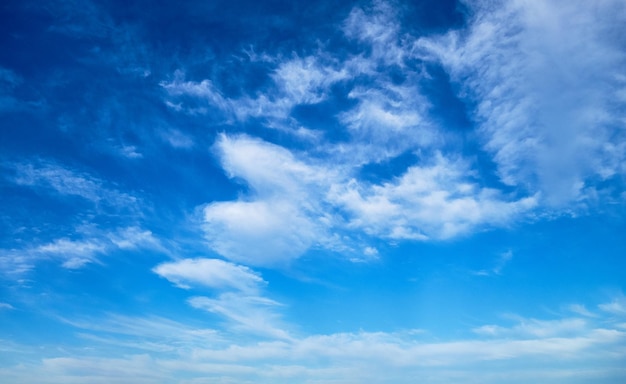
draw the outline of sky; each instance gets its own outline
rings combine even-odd
[[[620,0],[544,0],[291,1],[5,0],[0,6],[0,379],[8,383],[500,383],[626,383],[626,4]]]

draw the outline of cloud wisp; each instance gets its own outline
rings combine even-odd
[[[115,251],[149,250],[161,253],[167,253],[166,249],[156,237],[148,230],[134,226],[132,227],[120,228],[114,231],[90,230],[81,234],[79,238],[60,237],[49,242],[36,245],[32,245],[21,248],[0,249],[0,259],[2,263],[0,272],[8,276],[20,276],[35,268],[37,264],[48,261],[57,261],[61,263],[61,267],[67,269],[81,269],[92,263],[102,264],[101,258]]]
[[[268,284],[259,274],[247,267],[216,259],[196,258],[198,259],[184,259],[160,264],[154,268],[153,272],[173,283],[180,288],[197,291],[208,290],[214,293],[216,297],[198,296],[190,297],[187,301],[190,306],[219,316],[225,319],[227,328],[235,333],[252,334],[263,337],[287,339],[291,336],[283,328],[279,314],[274,310],[281,305],[275,301],[263,296],[262,290]]]
[[[592,197],[596,180],[607,180],[623,173],[625,154],[623,130],[624,109],[622,69],[626,62],[623,42],[608,25],[622,25],[626,18],[623,2],[607,1],[598,4],[576,1],[565,5],[552,1],[537,3],[520,1],[508,2],[470,1],[468,5],[472,15],[466,30],[450,32],[443,36],[416,39],[415,47],[422,57],[439,61],[462,90],[462,97],[476,108],[473,113],[485,150],[492,154],[502,182],[543,193],[543,202],[553,206],[562,206],[573,201]]]
[[[626,334],[619,326],[620,318],[608,316],[602,303],[592,317],[563,317],[546,320],[507,316],[514,321],[509,325],[482,325],[473,329],[474,337],[437,339],[422,329],[391,332],[349,332],[282,338],[260,342],[231,343],[227,341],[222,333],[190,326],[162,318],[134,318],[109,315],[101,322],[67,321],[81,331],[83,338],[93,343],[111,344],[111,335],[125,335],[129,340],[117,339],[120,350],[142,350],[143,354],[136,353],[120,357],[91,356],[66,358],[50,357],[31,367],[31,373],[16,369],[9,377],[50,377],[52,383],[60,372],[67,380],[80,376],[90,382],[79,367],[89,366],[108,378],[117,377],[122,373],[131,373],[150,382],[169,379],[181,373],[191,378],[202,377],[220,381],[255,382],[259,381],[288,382],[296,380],[353,382],[357,381],[409,383],[417,374],[431,384],[453,380],[479,380],[486,383],[509,382],[521,383],[531,380],[554,383],[575,378],[582,380],[600,380],[606,377],[626,377],[626,372],[619,366],[626,358],[626,353],[622,347]],[[219,299],[196,298],[190,299],[193,306],[223,313],[234,318],[242,314],[231,308],[234,302],[225,296]],[[117,370],[103,369],[117,359]],[[138,359],[150,364],[134,364],[132,370],[125,369]],[[573,362],[579,367],[573,372],[566,369]],[[164,335],[172,339],[164,345],[160,341]],[[41,375],[47,372],[55,375]]]

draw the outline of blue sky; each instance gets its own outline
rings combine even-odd
[[[375,1],[371,2],[209,1],[164,2],[134,1],[8,1],[0,5],[0,378],[15,383],[523,383],[623,383],[626,379],[626,9],[624,1]]]

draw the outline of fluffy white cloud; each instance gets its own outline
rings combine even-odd
[[[298,159],[292,152],[280,146],[247,136],[235,136],[231,137],[223,135],[218,138],[215,148],[225,170],[230,177],[244,179],[253,189],[255,195],[262,197],[269,197],[284,193],[292,194],[292,200],[305,200],[307,191],[317,183],[334,177],[333,172],[323,167],[316,167],[302,159]]]
[[[626,62],[624,44],[617,29],[612,28],[626,23],[626,9],[622,1],[599,2],[571,1],[566,4],[556,1],[512,1],[508,2],[467,1],[471,14],[467,30],[451,32],[442,37],[418,39],[414,47],[442,62],[453,80],[461,84],[463,97],[476,106],[474,113],[485,148],[493,155],[502,181],[509,184],[542,191],[546,202],[557,206],[579,199],[592,192],[594,181],[606,179],[623,172],[626,151],[624,131],[625,103],[618,95],[624,91],[624,81],[619,80]]]
[[[153,269],[154,272],[179,286],[183,288],[187,288],[191,285],[204,286],[216,289],[235,290],[251,293],[258,291],[259,287],[264,286],[266,283],[261,276],[245,266],[241,266],[217,259],[200,259],[185,259],[172,262],[162,263]]]
[[[536,206],[536,201],[533,196],[517,200],[507,199],[495,190],[481,187],[466,176],[468,171],[462,163],[454,163],[438,155],[430,165],[410,167],[405,174],[393,181],[379,185],[369,185],[353,182],[332,189],[331,198],[346,209],[351,215],[350,225],[364,230],[373,235],[397,239],[445,239],[464,234],[483,225],[505,225],[512,219]]]
[[[203,214],[205,232],[210,243],[215,250],[229,259],[254,265],[266,265],[279,264],[299,256],[314,244],[325,241],[324,220],[326,214],[321,207],[320,194],[320,184],[333,177],[330,171],[320,167],[315,167],[298,160],[284,148],[244,136],[231,138],[222,135],[216,147],[224,168],[231,177],[244,179],[251,189],[249,198],[228,202],[215,202],[204,207]]]
[[[276,199],[252,202],[238,201],[234,202],[212,203],[204,208],[204,229],[211,246],[218,252],[229,259],[253,265],[272,265],[281,264],[299,256],[319,240],[321,233],[319,226],[296,205]]]

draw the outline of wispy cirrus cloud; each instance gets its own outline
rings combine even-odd
[[[477,271],[473,272],[473,274],[481,276],[500,275],[505,266],[513,259],[513,252],[510,250],[507,251],[500,254],[492,267],[488,269],[484,269]]]
[[[104,181],[87,173],[73,170],[50,161],[37,161],[35,162],[2,164],[14,172],[14,176],[10,179],[17,185],[34,188],[40,188],[53,191],[62,196],[77,196],[98,205],[121,210],[136,210],[139,202],[137,197],[110,186]]]
[[[13,71],[9,69],[0,66],[0,83],[1,87],[0,92],[0,112],[9,111],[14,109],[22,103],[15,97],[13,90],[23,81],[21,77]]]
[[[485,149],[494,157],[501,180],[507,184],[542,192],[544,203],[557,206],[594,196],[595,182],[624,174],[623,166],[626,155],[623,127],[625,103],[619,96],[624,90],[622,70],[626,62],[623,40],[612,26],[622,25],[626,19],[626,11],[622,2],[610,0],[595,4],[579,1],[563,4],[551,1],[537,3],[521,1],[507,2],[468,1],[471,12],[467,30],[453,31],[441,37],[416,39],[416,52],[425,53],[422,57],[440,61],[461,89],[460,97],[475,107],[473,115]]]
[[[214,298],[199,296],[190,298],[188,302],[192,307],[210,312],[219,315],[226,319],[225,327],[237,333],[243,332],[273,339],[291,339],[290,333],[285,330],[285,325],[282,323],[280,314],[276,312],[276,308],[282,305],[275,301],[265,297],[247,295],[236,292],[226,292],[220,294]]]
[[[620,295],[612,301],[608,303],[600,304],[599,307],[602,311],[610,313],[614,315],[621,316],[626,316],[626,297]]]
[[[191,297],[187,301],[190,306],[215,314],[225,319],[225,324],[227,328],[234,332],[281,339],[290,337],[280,320],[280,315],[274,310],[282,304],[262,296],[262,289],[268,284],[259,274],[247,267],[217,259],[197,258],[179,260],[163,263],[153,268],[153,272],[166,279],[183,289],[197,289],[208,288],[214,292],[214,297],[198,296]]]
[[[168,318],[151,315],[142,317],[121,315],[108,313],[96,319],[87,317],[66,318],[61,316],[58,320],[73,327],[78,331],[81,338],[105,344],[109,344],[139,350],[157,352],[175,352],[187,349],[198,348],[209,343],[220,343],[224,341],[219,331],[211,328],[202,328]]]
[[[8,276],[17,277],[35,268],[39,263],[47,261],[59,261],[62,267],[68,269],[79,269],[93,263],[101,263],[100,258],[114,251],[130,251],[139,249],[150,250],[163,253],[168,253],[159,240],[150,231],[137,227],[126,227],[111,231],[93,230],[86,233],[77,232],[76,236],[59,238],[36,245],[32,244],[23,248],[0,249],[0,259],[3,263],[0,267],[0,272]]]
[[[399,14],[398,10],[389,2],[376,0],[371,2],[368,6],[353,8],[343,24],[343,31],[346,37],[365,43],[367,47],[371,49],[370,56],[373,60],[374,68],[377,61],[381,61],[388,65],[404,65],[404,60],[408,53],[403,44],[398,18]]]
[[[331,61],[327,62],[321,57],[308,56],[303,58],[297,57],[279,62],[269,75],[273,82],[273,88],[257,94],[247,94],[241,97],[233,98],[225,96],[209,78],[198,81],[185,79],[185,74],[181,69],[175,72],[172,80],[160,82],[160,86],[168,93],[169,98],[165,102],[167,106],[176,111],[193,115],[206,114],[211,111],[219,113],[224,121],[231,123],[245,121],[252,118],[258,118],[264,121],[267,128],[284,130],[302,138],[313,139],[317,138],[318,134],[299,123],[290,116],[293,108],[299,105],[316,104],[325,100],[328,96],[331,86],[348,77],[347,69],[339,67]]]
[[[408,383],[417,376],[424,377],[427,383],[476,380],[486,383],[538,381],[552,383],[574,380],[593,381],[608,379],[618,380],[626,376],[621,364],[626,357],[623,347],[626,335],[619,322],[624,319],[603,315],[599,318],[561,317],[542,319],[508,316],[509,322],[474,327],[472,336],[439,338],[425,330],[410,330],[390,332],[344,332],[285,337],[275,333],[271,340],[230,342],[221,333],[158,317],[138,318],[110,315],[100,322],[68,320],[92,345],[112,345],[110,336],[119,335],[116,356],[95,355],[82,357],[59,357],[52,354],[26,371],[16,369],[6,373],[27,383],[32,378],[50,377],[52,383],[57,376],[66,380],[78,377],[91,382],[80,367],[87,367],[100,373],[97,378],[117,378],[124,372],[143,378],[166,381],[183,373],[191,380],[198,378],[229,382],[255,382],[267,380],[282,383],[297,381],[344,382],[365,381],[379,383],[389,382]],[[236,308],[238,301],[227,295],[216,299],[198,297],[190,300],[193,306],[237,319],[250,309],[245,302]],[[256,309],[238,325],[260,328],[264,322],[252,323]],[[117,360],[119,369],[112,371],[103,368]],[[170,341],[161,348],[158,342],[164,337]],[[256,308],[260,304],[274,306],[274,302],[253,303]],[[578,368],[571,372],[571,364]]]

